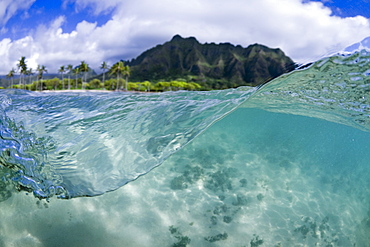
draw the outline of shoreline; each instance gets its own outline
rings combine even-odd
[[[151,92],[133,91],[125,91],[121,90],[117,91],[113,90],[97,90],[91,89],[93,90],[83,89],[67,89],[63,90],[52,90],[34,91],[35,92],[39,92],[56,93],[73,92],[86,92],[103,93],[110,93],[119,92],[136,93],[160,93],[158,92]]]
[[[66,89],[62,90],[50,90],[34,91],[37,92],[53,92],[57,93],[62,92],[113,92],[115,91],[107,90],[95,90],[79,89]]]

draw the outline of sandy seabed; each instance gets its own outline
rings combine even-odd
[[[352,142],[346,146],[345,139],[341,134],[352,130],[347,127],[310,118],[269,113],[261,111],[239,109],[216,124],[154,170],[117,190],[100,196],[67,200],[51,199],[50,204],[19,192],[0,204],[0,246],[131,246],[135,247],[156,246],[270,246],[274,247],[289,246],[369,246],[370,226],[368,166],[360,166],[361,162],[348,164],[361,154],[364,162],[369,160],[363,143]],[[339,149],[344,156],[332,165],[328,163],[335,158],[331,152]],[[359,141],[366,133],[354,130],[350,138]],[[353,145],[358,154],[346,153]],[[325,152],[315,153],[320,147],[328,148]],[[337,146],[335,136],[344,142]],[[315,130],[321,131],[321,140],[316,135]],[[329,144],[334,144],[334,149],[329,149]],[[265,124],[269,118],[270,124]]]

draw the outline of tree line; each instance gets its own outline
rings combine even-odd
[[[192,82],[189,83],[181,80],[167,81],[161,81],[156,83],[152,83],[148,81],[140,82],[129,82],[131,71],[129,66],[125,65],[123,61],[119,61],[110,66],[104,61],[99,68],[103,71],[102,76],[102,80],[87,78],[88,72],[92,71],[88,64],[84,61],[74,67],[71,64],[67,65],[62,65],[58,71],[61,76],[61,79],[57,77],[50,79],[43,79],[43,77],[48,71],[44,65],[38,65],[35,71],[27,66],[26,59],[23,55],[18,61],[16,69],[12,68],[6,77],[10,80],[10,84],[9,88],[24,89],[35,91],[49,90],[82,89],[115,90],[138,91],[157,91],[180,90],[199,90],[202,88],[199,84]],[[18,84],[14,84],[14,77],[18,75]]]

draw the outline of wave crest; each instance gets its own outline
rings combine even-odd
[[[263,87],[246,102],[242,107],[258,107],[270,111],[301,115],[318,118],[351,126],[366,131],[370,131],[370,51],[362,50],[349,54],[337,55],[319,60],[311,65],[307,68],[291,72],[272,81]]]
[[[244,88],[207,92],[173,92],[156,94],[108,93],[43,93],[6,91],[2,97],[10,99],[13,103],[7,106],[0,123],[1,139],[1,152],[0,156],[2,180],[12,184],[15,189],[32,192],[37,198],[46,198],[56,195],[60,198],[69,198],[81,196],[94,196],[116,189],[146,173],[163,162],[170,155],[180,149],[216,121],[234,109],[250,96],[256,90],[245,86]]]

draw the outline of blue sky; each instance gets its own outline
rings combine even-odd
[[[359,15],[363,16],[367,18],[370,18],[370,1],[368,0],[325,0],[327,1],[319,0],[315,0],[318,2],[322,2],[325,6],[330,8],[335,16],[344,17],[353,17]]]
[[[0,0],[0,68],[0,74],[6,73],[15,65],[21,56],[26,56],[29,67],[35,67],[39,64],[45,65],[49,72],[56,72],[61,65],[73,64],[77,66],[83,59],[94,69],[99,70],[99,65],[104,61],[112,64],[120,59],[132,59],[147,49],[171,39],[176,33],[185,37],[194,36],[201,42],[228,42],[246,47],[251,44],[258,43],[274,48],[280,48],[297,62],[307,62],[338,51],[351,44],[370,36],[370,0],[344,0],[340,1],[328,0],[248,0],[244,1],[236,0],[103,0]]]
[[[60,0],[37,0],[32,3],[29,8],[15,12],[15,14],[2,26],[7,30],[1,34],[0,38],[9,37],[7,38],[18,39],[27,35],[39,25],[46,25],[54,20],[57,16],[65,16],[66,20],[61,26],[64,32],[68,33],[73,31],[78,23],[82,21],[97,22],[99,26],[106,23],[111,17],[111,11],[98,15],[94,14],[93,6],[85,8],[80,8],[73,3],[67,2]]]

